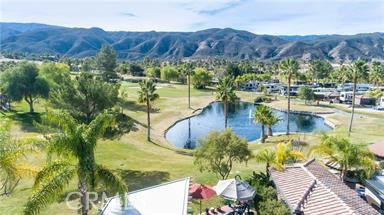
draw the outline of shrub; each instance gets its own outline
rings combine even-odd
[[[162,68],[160,74],[161,72],[161,78],[162,80],[171,81],[176,81],[178,78],[179,77],[179,73],[178,73],[177,69],[171,66],[166,66]]]
[[[290,210],[285,204],[284,202],[278,200],[277,193],[276,189],[272,186],[273,184],[269,176],[263,172],[257,173],[253,172],[252,176],[248,179],[248,183],[256,189],[257,193],[254,199],[254,206],[258,214],[263,214],[268,215],[270,214],[275,215],[279,215],[290,214]]]
[[[289,215],[291,214],[289,209],[282,201],[278,200],[269,199],[265,201],[260,203],[260,208],[258,214],[261,215]]]
[[[146,68],[145,72],[147,77],[156,78],[160,78],[160,68],[156,67],[150,67]]]
[[[307,86],[303,86],[305,87],[300,87],[298,93],[298,94],[300,98],[305,100],[305,104],[307,104],[308,101],[310,101],[314,100],[315,96],[314,91],[313,93],[312,89]]]
[[[272,101],[273,100],[269,97],[265,96],[259,96],[255,98],[254,103],[261,103],[263,102],[268,103]]]

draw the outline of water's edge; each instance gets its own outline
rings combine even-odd
[[[163,136],[167,143],[173,145],[166,137],[167,132],[178,123],[184,120],[200,115],[204,110],[205,109],[213,103],[219,102],[221,101],[216,100],[207,104],[205,107],[194,110],[191,115],[182,118],[177,120],[173,123],[166,129],[163,132]],[[308,115],[322,118],[323,119],[325,124],[335,130],[336,126],[336,125],[328,120],[325,115],[336,113],[332,111],[326,112],[317,112],[303,111],[299,111],[291,110],[290,113],[300,114],[304,115]],[[279,111],[283,112],[287,112],[287,110],[285,109],[281,109],[273,107],[269,105],[266,105],[270,108]],[[249,143],[258,141],[260,138],[247,142]],[[280,133],[276,133],[276,135],[281,135],[286,133],[283,132],[278,132]],[[242,102],[246,103],[253,104],[255,103],[242,101]],[[304,133],[302,132],[289,132],[292,133]]]

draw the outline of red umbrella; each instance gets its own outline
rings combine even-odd
[[[216,193],[213,189],[213,188],[207,185],[199,184],[191,184],[189,192],[190,192],[193,199],[199,199],[200,201],[200,214],[201,212],[201,199],[208,199],[216,195]]]

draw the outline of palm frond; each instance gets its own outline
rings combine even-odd
[[[106,186],[107,190],[111,192],[115,192],[124,193],[128,191],[128,189],[126,185],[123,180],[108,169],[104,167],[101,165],[97,165],[96,169],[98,180],[102,181]]]
[[[42,185],[43,184],[50,180],[56,175],[65,169],[68,169],[71,164],[65,161],[59,161],[61,160],[57,161],[54,161],[50,163],[45,167],[37,173],[33,187],[34,190],[39,190]]]
[[[70,158],[74,156],[74,152],[76,152],[76,149],[80,143],[81,139],[81,133],[77,132],[76,132],[71,135],[61,134],[57,134],[52,136],[47,147],[47,152],[49,157],[50,156],[55,153],[56,155],[61,156],[66,158]]]
[[[66,185],[70,184],[69,183],[75,175],[75,169],[65,168],[60,173],[56,175],[48,181],[38,190],[29,198],[25,206],[24,213],[26,215],[34,215],[39,213],[41,209],[45,207],[50,203],[56,200],[58,196],[62,193]]]
[[[100,165],[97,165],[97,171],[96,173],[99,181],[100,179],[105,185],[109,192],[115,193],[119,193],[121,199],[124,204],[125,202],[125,197],[126,199],[125,193],[128,192],[128,187],[120,177],[116,175],[108,169]]]
[[[66,132],[70,132],[70,133],[74,132],[77,126],[76,120],[68,113],[64,111],[60,110],[48,110],[45,116],[46,118],[47,123],[58,126],[60,129]]]
[[[84,134],[84,139],[86,139],[88,143],[95,144],[96,144],[96,140],[102,136],[107,128],[112,125],[114,124],[114,118],[109,114],[99,114],[94,120],[93,119],[89,125],[88,125],[86,130]]]
[[[267,149],[264,149],[264,150],[255,155],[255,160],[260,163],[272,163],[274,160],[276,155],[275,152],[272,151]]]

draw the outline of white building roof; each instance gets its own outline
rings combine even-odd
[[[128,206],[123,208],[121,206],[119,197],[114,197],[109,200],[101,210],[101,215],[157,215],[161,214],[174,215],[187,215],[187,210],[189,195],[190,178],[185,178],[147,188],[127,193],[128,199]]]

